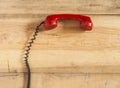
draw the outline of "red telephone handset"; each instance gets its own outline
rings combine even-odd
[[[51,29],[57,27],[58,21],[62,19],[69,19],[78,20],[80,23],[80,27],[86,30],[92,30],[93,24],[90,18],[90,17],[76,14],[54,14],[56,15],[51,15],[47,16],[46,21],[45,19],[44,25],[45,29]]]

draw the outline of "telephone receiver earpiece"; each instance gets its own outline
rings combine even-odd
[[[49,30],[50,29],[57,27],[59,19],[60,20],[67,19],[71,19],[76,20],[80,22],[80,28],[84,29],[85,30],[92,30],[93,24],[90,17],[77,14],[54,14],[56,15],[51,15],[47,16],[44,22],[44,28]]]

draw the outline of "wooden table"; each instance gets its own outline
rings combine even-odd
[[[26,74],[26,69],[23,58],[25,44],[34,31],[35,27],[42,21],[44,20],[47,15],[59,13],[73,13],[86,15],[91,17],[94,23],[94,27],[92,31],[87,31],[83,32],[82,29],[79,29],[79,23],[75,21],[69,20],[61,20],[58,27],[52,30],[48,31],[40,31],[38,36],[32,48],[30,55],[29,61],[31,68],[32,72],[32,77],[31,88],[62,88],[78,88],[120,88],[120,0],[0,0],[0,88],[25,88],[25,84],[26,82],[25,78]]]

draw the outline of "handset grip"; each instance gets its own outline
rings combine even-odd
[[[60,20],[65,19],[69,19],[78,20],[80,23],[80,27],[83,29],[88,30],[92,30],[93,24],[90,18],[90,17],[77,14],[56,14],[54,15],[50,15],[46,17],[44,24],[45,29],[51,29],[57,27],[59,19]]]

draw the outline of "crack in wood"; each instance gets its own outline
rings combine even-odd
[[[8,72],[10,72],[10,67],[9,60],[7,60],[8,64]]]

